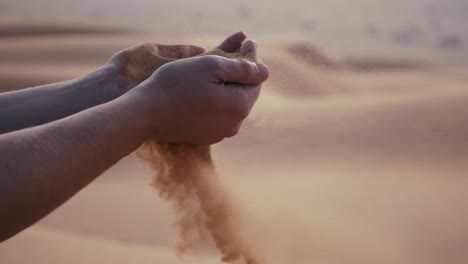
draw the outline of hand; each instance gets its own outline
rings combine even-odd
[[[180,59],[192,57],[204,53],[205,49],[201,47],[190,45],[164,45],[152,43],[146,43],[126,49],[115,54],[108,63],[115,71],[115,75],[117,79],[117,89],[123,93],[135,87],[146,79],[161,66],[167,63]]]
[[[218,55],[231,58],[235,57],[235,53],[239,51],[242,42],[246,39],[246,35],[242,32],[238,32],[227,38],[216,48],[210,52],[206,52],[204,48],[191,45],[164,45],[153,43],[146,43],[125,49],[115,54],[106,65],[108,69],[112,70],[114,78],[116,78],[112,91],[106,91],[113,97],[117,97],[135,87],[149,77],[155,71],[160,67],[165,64],[176,60],[193,57],[199,55]]]
[[[162,66],[137,88],[148,99],[147,103],[153,105],[153,115],[156,120],[151,120],[154,136],[159,142],[174,143],[183,143],[205,145],[216,143],[227,137],[231,137],[238,133],[241,123],[248,115],[258,97],[262,83],[268,78],[269,72],[265,65],[249,61],[245,59],[234,59],[213,55],[207,55],[199,57],[179,60]],[[228,39],[218,47],[217,52],[226,53],[240,51],[229,55],[233,57],[250,58],[256,61],[256,44],[252,41],[247,41],[240,45],[229,45],[236,42]]]

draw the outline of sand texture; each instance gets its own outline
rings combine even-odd
[[[367,264],[381,263],[402,264],[464,264],[468,258],[468,161],[468,62],[405,60],[383,56],[341,56],[337,53],[324,52],[321,48],[303,39],[266,36],[257,38],[260,56],[271,68],[271,78],[265,85],[257,105],[239,135],[214,146],[213,157],[226,189],[245,214],[239,221],[243,224],[242,240],[268,264],[290,263]],[[153,174],[152,170],[132,154],[124,159],[66,204],[31,228],[0,245],[0,264],[33,263],[38,264],[83,263],[220,263],[218,253],[208,248],[180,258],[174,248],[177,234],[171,209],[150,186]],[[0,37],[0,92],[78,77],[103,64],[116,51],[138,43],[154,40],[159,43],[190,43],[211,48],[222,38],[218,34],[179,39],[172,36],[93,31],[70,34],[26,34]]]

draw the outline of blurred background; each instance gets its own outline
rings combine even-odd
[[[115,51],[144,42],[196,44],[210,49],[231,33],[242,30],[258,42],[260,55],[271,70],[271,75],[254,110],[239,135],[215,146],[217,167],[230,192],[245,212],[246,224],[245,234],[254,250],[268,263],[360,263],[462,264],[468,261],[468,2],[464,0],[382,0],[274,1],[252,0],[215,1],[123,0],[24,0],[20,1],[2,0],[0,4],[0,91],[4,92],[42,84],[77,78],[104,64]],[[124,159],[70,201],[34,226],[0,245],[0,264],[25,263],[219,263],[216,253],[204,252],[182,257],[175,253],[171,211],[148,184],[153,172],[132,154]]]

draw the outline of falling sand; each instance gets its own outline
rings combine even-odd
[[[229,263],[242,260],[247,264],[258,264],[257,258],[252,254],[239,236],[240,231],[236,217],[239,216],[223,187],[214,167],[209,146],[180,145],[176,144],[161,144],[151,139],[140,149],[139,156],[151,164],[158,173],[154,179],[153,186],[158,190],[161,197],[172,204],[176,212],[179,240],[177,248],[180,253],[185,253],[194,247],[206,245],[212,238],[222,255],[222,261]]]
[[[178,235],[177,250],[181,255],[194,249],[214,243],[221,254],[223,262],[232,263],[259,264],[258,257],[253,255],[244,241],[240,236],[241,230],[239,223],[239,214],[223,186],[214,166],[210,146],[203,146],[160,143],[156,140],[149,140],[138,150],[138,156],[150,164],[157,173],[152,184],[159,192],[160,197],[172,204],[175,211]],[[240,56],[239,54],[229,53],[216,49],[204,54],[218,55],[231,58]],[[161,65],[171,60],[160,58]],[[151,53],[155,54],[158,49],[152,49]]]

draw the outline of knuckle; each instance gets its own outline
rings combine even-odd
[[[242,59],[240,60],[242,71],[243,76],[248,77],[250,77],[255,76],[256,72],[255,67],[252,63],[244,59]]]
[[[222,62],[221,57],[214,55],[208,55],[201,58],[204,66],[209,69],[212,70],[218,70],[222,69]]]

